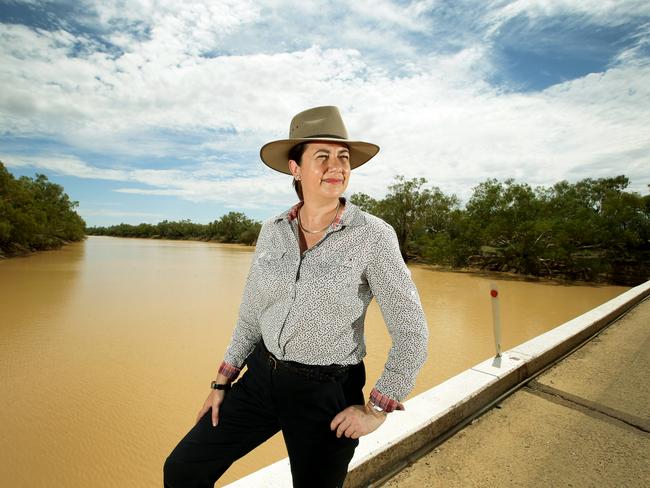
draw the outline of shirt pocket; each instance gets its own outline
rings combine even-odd
[[[255,266],[257,286],[260,291],[271,292],[276,291],[287,283],[288,275],[288,267],[286,257],[286,251],[280,250],[268,250],[261,252],[256,261]]]
[[[360,274],[357,269],[357,264],[353,256],[349,256],[344,254],[329,254],[320,256],[319,257],[316,264],[316,278],[320,281],[328,288],[335,289],[339,287],[345,287],[354,285],[360,283]]]
[[[286,253],[286,250],[265,250],[261,251],[257,259],[257,262],[274,262],[278,260],[283,258]]]

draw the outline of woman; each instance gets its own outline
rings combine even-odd
[[[169,455],[164,466],[165,487],[211,487],[230,464],[282,429],[289,456],[294,487],[341,487],[359,437],[376,430],[392,410],[404,410],[400,401],[411,391],[417,374],[426,357],[428,330],[416,288],[401,256],[394,229],[379,218],[367,214],[341,196],[348,186],[351,171],[376,155],[379,149],[375,144],[350,140],[337,107],[316,107],[296,115],[291,122],[289,139],[270,142],[260,149],[261,160],[272,169],[291,175],[300,203],[263,224],[244,291],[238,321],[212,389],[197,416],[197,423]],[[372,297],[377,299],[393,341],[385,367],[366,404],[361,390],[365,383],[364,317]],[[234,383],[245,363],[248,369],[241,379]]]

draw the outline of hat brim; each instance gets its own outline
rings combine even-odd
[[[350,168],[355,169],[373,158],[379,151],[379,146],[366,142],[334,138],[296,138],[292,139],[286,139],[269,142],[260,148],[260,157],[267,166],[279,172],[290,175],[291,173],[288,166],[288,155],[292,147],[304,142],[336,142],[343,143],[348,146],[350,153]]]

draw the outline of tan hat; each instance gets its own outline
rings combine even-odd
[[[378,153],[380,147],[371,143],[349,140],[347,131],[338,108],[334,106],[323,106],[309,109],[294,116],[290,125],[289,138],[270,142],[264,145],[260,151],[260,157],[265,164],[275,170],[287,174],[291,174],[288,165],[288,155],[291,148],[303,142],[329,141],[346,143],[350,152],[350,169],[356,168],[368,161]]]

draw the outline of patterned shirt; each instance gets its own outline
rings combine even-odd
[[[219,371],[231,380],[237,377],[246,358],[261,338],[271,353],[279,359],[313,365],[358,364],[365,357],[364,321],[368,305],[374,296],[377,301],[392,339],[392,344],[385,367],[370,396],[372,402],[388,411],[404,408],[400,402],[413,388],[416,376],[427,356],[428,328],[415,285],[401,255],[395,231],[389,224],[341,198],[343,212],[330,226],[321,240],[302,254],[299,249],[297,215],[302,202],[281,214],[263,223],[245,286],[237,323]]]

